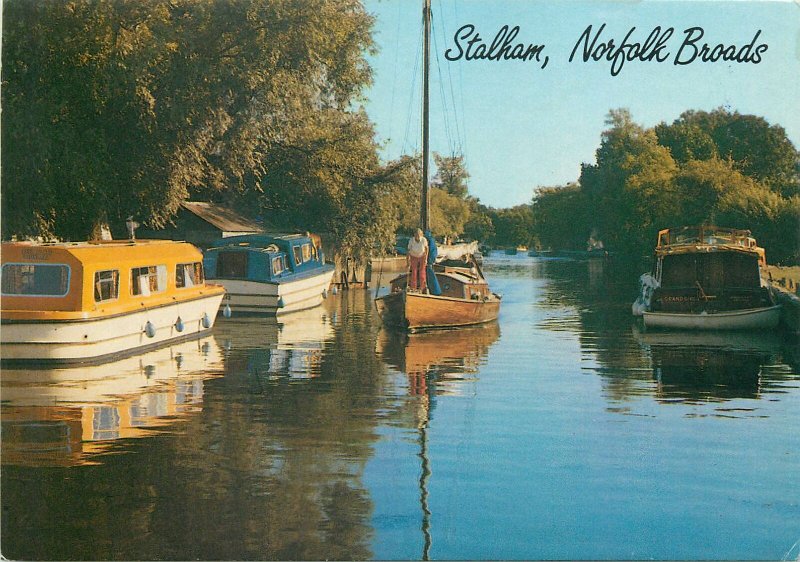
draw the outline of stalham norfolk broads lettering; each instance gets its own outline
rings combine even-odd
[[[767,44],[759,41],[763,30],[756,30],[749,41],[738,38],[732,41],[707,40],[706,30],[698,26],[686,28],[681,34],[677,34],[674,27],[655,26],[646,36],[637,32],[637,28],[632,25],[621,40],[613,38],[603,22],[598,28],[590,24],[582,31],[569,55],[568,62],[610,62],[610,75],[618,76],[626,62],[661,63],[671,63],[676,66],[684,66],[696,63],[722,63],[759,64],[769,48]],[[502,25],[490,41],[485,40],[474,24],[465,24],[458,28],[453,37],[453,46],[446,49],[444,54],[447,61],[536,62],[542,70],[547,67],[550,57],[545,54],[546,45],[517,40],[521,30],[520,26]]]

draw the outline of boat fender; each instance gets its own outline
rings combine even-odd
[[[201,321],[202,323],[203,328],[208,329],[211,327],[211,320],[206,312],[203,316]]]
[[[148,337],[152,338],[155,336],[156,332],[155,326],[149,321],[147,321],[145,325],[144,331]]]
[[[175,328],[178,332],[183,332],[184,328],[184,324],[180,316],[176,319]]]
[[[322,297],[323,299],[327,299],[327,289],[323,289],[322,293]]]
[[[223,310],[223,315],[225,318],[229,318],[232,316],[232,312],[230,307],[228,303],[227,302]]]
[[[285,306],[285,302],[283,298],[284,297],[279,297],[277,302],[277,306],[278,308],[282,308]]]
[[[335,295],[338,294],[338,288],[335,284],[332,289],[332,293]]]

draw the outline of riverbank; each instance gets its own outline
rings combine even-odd
[[[781,321],[786,330],[795,335],[800,335],[800,266],[783,267],[777,266],[768,266],[767,270],[773,285],[777,290],[778,301],[783,305],[782,317]]]

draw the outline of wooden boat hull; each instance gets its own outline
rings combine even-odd
[[[31,362],[50,364],[93,363],[114,359],[162,346],[168,343],[198,337],[211,330],[224,294],[223,288],[208,286],[200,297],[159,306],[145,307],[132,311],[104,316],[50,319],[3,318],[0,336],[3,366]]]
[[[230,307],[232,314],[258,314],[276,316],[317,307],[322,304],[334,276],[334,267],[326,265],[317,272],[311,273],[283,282],[265,282],[242,280],[219,279],[208,280],[223,285],[227,292],[226,304]]]
[[[500,299],[494,296],[486,300],[464,299],[403,291],[401,291],[376,299],[376,304],[379,313],[386,324],[404,328],[412,332],[424,330],[482,324],[496,319],[499,313]]]
[[[777,327],[781,317],[781,305],[767,307],[711,313],[678,313],[656,312],[643,312],[644,324],[647,328],[680,329],[693,330],[735,330],[758,329],[773,329]]]

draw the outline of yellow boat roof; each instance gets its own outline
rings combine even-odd
[[[62,261],[79,262],[84,265],[122,262],[133,265],[140,262],[151,262],[155,257],[167,261],[181,260],[190,261],[202,261],[202,252],[190,243],[168,240],[113,240],[106,241],[43,243],[31,242],[3,242],[2,247],[2,262],[55,262]]]

